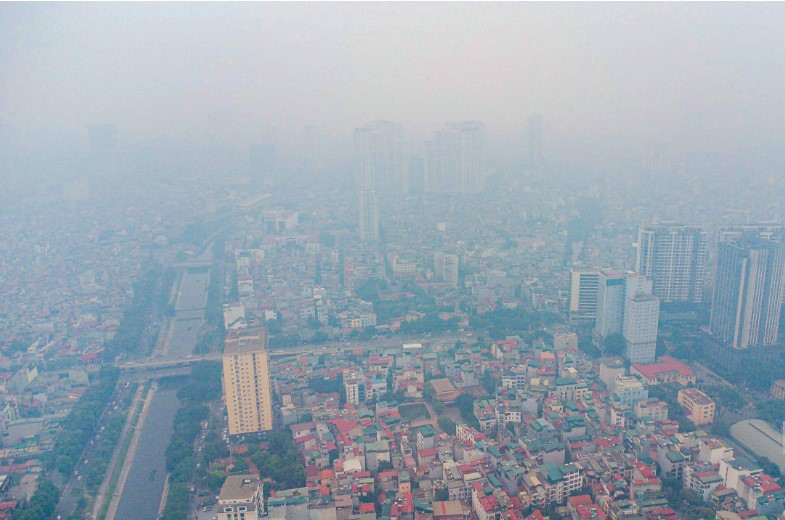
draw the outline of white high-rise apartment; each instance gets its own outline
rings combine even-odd
[[[426,180],[426,191],[430,193],[461,193],[468,194],[481,192],[483,188],[485,172],[485,149],[484,126],[482,122],[476,121],[467,121],[459,123],[447,125],[445,129],[434,132],[434,140],[426,144]]]
[[[659,299],[652,294],[652,282],[638,273],[629,273],[625,278],[625,289],[622,332],[625,342],[625,357],[633,363],[652,363],[655,359],[658,327],[659,309]]]
[[[777,340],[785,279],[785,246],[753,235],[747,235],[732,241],[719,243],[717,268],[710,322],[710,329],[713,335],[734,348],[745,349],[754,346],[774,344]]]
[[[659,224],[646,226],[639,228],[636,270],[653,282],[653,294],[663,302],[691,302],[698,303],[702,300],[702,296],[706,257],[706,232],[698,227],[669,222],[664,222]]]

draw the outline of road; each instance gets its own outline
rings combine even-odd
[[[389,338],[385,337],[363,342],[334,341],[318,345],[307,345],[295,347],[268,349],[268,356],[272,359],[303,354],[336,354],[340,352],[360,348],[392,348],[398,346],[407,341],[406,339]],[[222,353],[214,353],[190,355],[183,357],[159,357],[149,360],[124,362],[117,365],[124,372],[140,371],[140,372],[157,370],[190,365],[204,360],[216,361],[221,359]],[[446,335],[428,338],[429,342],[451,343],[467,339],[466,333],[451,333]]]
[[[129,435],[134,435],[135,428],[132,430],[137,411],[145,396],[145,385],[139,385],[128,409],[129,410],[126,422],[104,476],[104,479],[96,496],[92,512],[93,517],[98,517],[100,510],[103,506],[104,502],[104,498],[110,485],[118,463],[122,464],[124,459],[119,461],[123,445],[124,446]]]
[[[93,452],[98,445],[95,441],[100,436],[105,424],[110,420],[112,416],[122,412],[122,410],[117,410],[117,404],[122,403],[128,394],[130,386],[125,385],[118,387],[113,398],[105,407],[96,425],[96,434],[85,447],[76,462],[74,471],[69,477],[63,488],[60,500],[55,512],[63,518],[67,518],[74,514],[76,509],[78,500],[82,493],[73,493],[85,487],[82,481],[82,469],[84,467],[84,462],[94,458]]]

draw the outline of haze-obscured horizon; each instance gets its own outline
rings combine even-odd
[[[488,162],[493,169],[513,169],[526,159],[526,118],[541,113],[545,122],[543,149],[551,164],[569,165],[572,172],[634,169],[650,147],[667,147],[678,162],[691,159],[695,175],[725,167],[777,175],[784,166],[785,106],[780,99],[785,87],[785,6],[768,4],[494,4],[324,3],[274,4],[7,4],[0,6],[0,144],[6,173],[54,175],[77,172],[89,146],[88,125],[114,124],[119,148],[136,151],[136,160],[160,175],[242,170],[249,146],[261,142],[274,146],[281,161],[297,161],[306,155],[323,168],[313,175],[339,175],[350,164],[352,131],[370,120],[383,119],[403,122],[413,149],[448,121],[482,120],[487,130]]]

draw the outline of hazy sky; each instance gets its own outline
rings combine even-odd
[[[125,140],[220,140],[296,139],[307,125],[317,125],[324,135],[349,136],[353,128],[377,117],[408,122],[411,135],[418,137],[450,120],[482,119],[491,135],[520,135],[528,114],[542,112],[546,122],[546,142],[577,142],[600,138],[646,142],[669,141],[710,149],[781,148],[785,132],[785,4],[682,4],[442,3],[150,4],[5,4],[0,4],[0,123],[13,130],[76,133],[92,122],[115,122]]]

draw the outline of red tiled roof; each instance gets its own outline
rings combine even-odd
[[[580,505],[592,505],[592,500],[590,495],[579,495],[577,496],[568,497],[568,501],[572,506],[576,507]]]
[[[662,356],[659,362],[650,364],[643,364],[635,363],[631,365],[635,370],[642,374],[649,379],[654,379],[660,374],[674,371],[684,376],[691,376],[695,375],[693,370],[683,363],[669,356]]]

